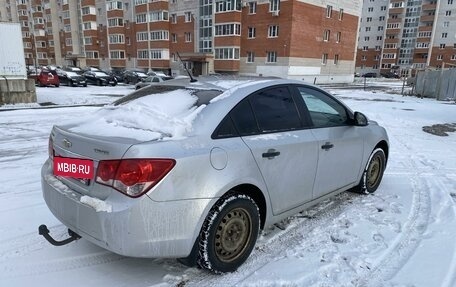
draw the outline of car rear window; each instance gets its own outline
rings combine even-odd
[[[196,106],[205,105],[209,104],[210,101],[222,93],[222,91],[216,90],[207,90],[189,89],[181,86],[167,85],[156,85],[152,86],[148,86],[144,88],[138,90],[112,103],[115,106],[122,105],[130,102],[134,100],[149,96],[152,96],[173,91],[180,90],[185,90],[189,91],[192,95],[197,97]]]

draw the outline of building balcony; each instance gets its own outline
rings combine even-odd
[[[419,32],[432,32],[432,28],[434,27],[431,26],[419,26],[418,29]]]
[[[415,54],[427,54],[429,52],[429,48],[415,48],[414,51]]]
[[[388,18],[387,23],[387,24],[398,23],[402,23],[402,20],[404,19],[400,18]]]
[[[390,8],[389,10],[389,14],[404,14],[405,12],[405,8],[403,7],[399,8]]]
[[[436,10],[437,6],[437,4],[435,3],[433,4],[426,4],[422,5],[422,11],[429,11]]]
[[[435,17],[435,15],[424,15],[420,17],[420,21],[423,22],[433,22]]]
[[[399,35],[401,33],[401,29],[399,28],[385,28],[388,30],[386,30],[388,35]]]

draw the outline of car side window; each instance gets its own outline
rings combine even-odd
[[[259,128],[263,132],[270,132],[292,130],[302,128],[301,120],[295,103],[291,94],[286,86],[282,87],[276,87],[261,91],[251,96],[250,97],[250,102],[258,123]]]
[[[329,96],[322,92],[314,89],[303,87],[298,87],[298,90],[303,99],[308,110],[314,127],[319,128],[339,126],[346,125],[348,121],[348,116],[345,107]]]
[[[259,133],[258,126],[251,108],[250,104],[248,100],[242,100],[237,106],[233,108],[229,114],[240,136],[244,136],[251,135]]]
[[[153,82],[159,82],[159,79],[156,77],[154,77],[152,81]]]

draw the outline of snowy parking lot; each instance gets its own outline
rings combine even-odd
[[[448,136],[439,136],[422,131],[424,126],[456,123],[456,104],[412,97],[405,97],[391,92],[391,86],[395,86],[400,92],[401,82],[383,84],[389,88],[364,91],[360,89],[328,89],[354,110],[362,112],[386,128],[390,138],[391,150],[388,165],[381,185],[375,194],[366,196],[350,193],[343,193],[293,217],[282,223],[263,231],[251,256],[235,273],[214,275],[196,268],[189,268],[172,259],[140,259],[123,257],[100,248],[83,239],[61,247],[54,247],[38,235],[38,225],[47,224],[52,234],[60,238],[66,238],[66,229],[51,213],[42,199],[40,180],[40,168],[48,156],[48,138],[52,125],[91,115],[98,107],[88,105],[107,104],[132,91],[133,86],[37,88],[38,103],[48,105],[52,103],[62,107],[50,109],[41,107],[37,104],[19,105],[0,111],[0,187],[0,286],[256,286],[388,286],[392,287],[431,286],[455,287],[456,280],[456,132],[448,132]]]

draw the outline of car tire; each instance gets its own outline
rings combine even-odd
[[[98,86],[102,86],[102,81],[101,80],[97,80],[97,84]]]
[[[352,191],[353,191],[365,194],[370,194],[375,192],[379,186],[381,182],[384,172],[386,165],[386,159],[385,152],[380,148],[376,148],[372,153],[369,158],[368,162],[364,171],[359,185],[355,187]]]
[[[57,84],[56,83],[55,87],[59,87],[61,85]]]
[[[213,206],[205,220],[199,236],[199,246],[198,265],[203,268],[216,273],[234,272],[248,258],[255,245],[259,233],[260,219],[259,210],[254,200],[248,196],[241,194],[230,194],[223,197]]]
[[[87,84],[84,84],[83,87],[87,87]]]

